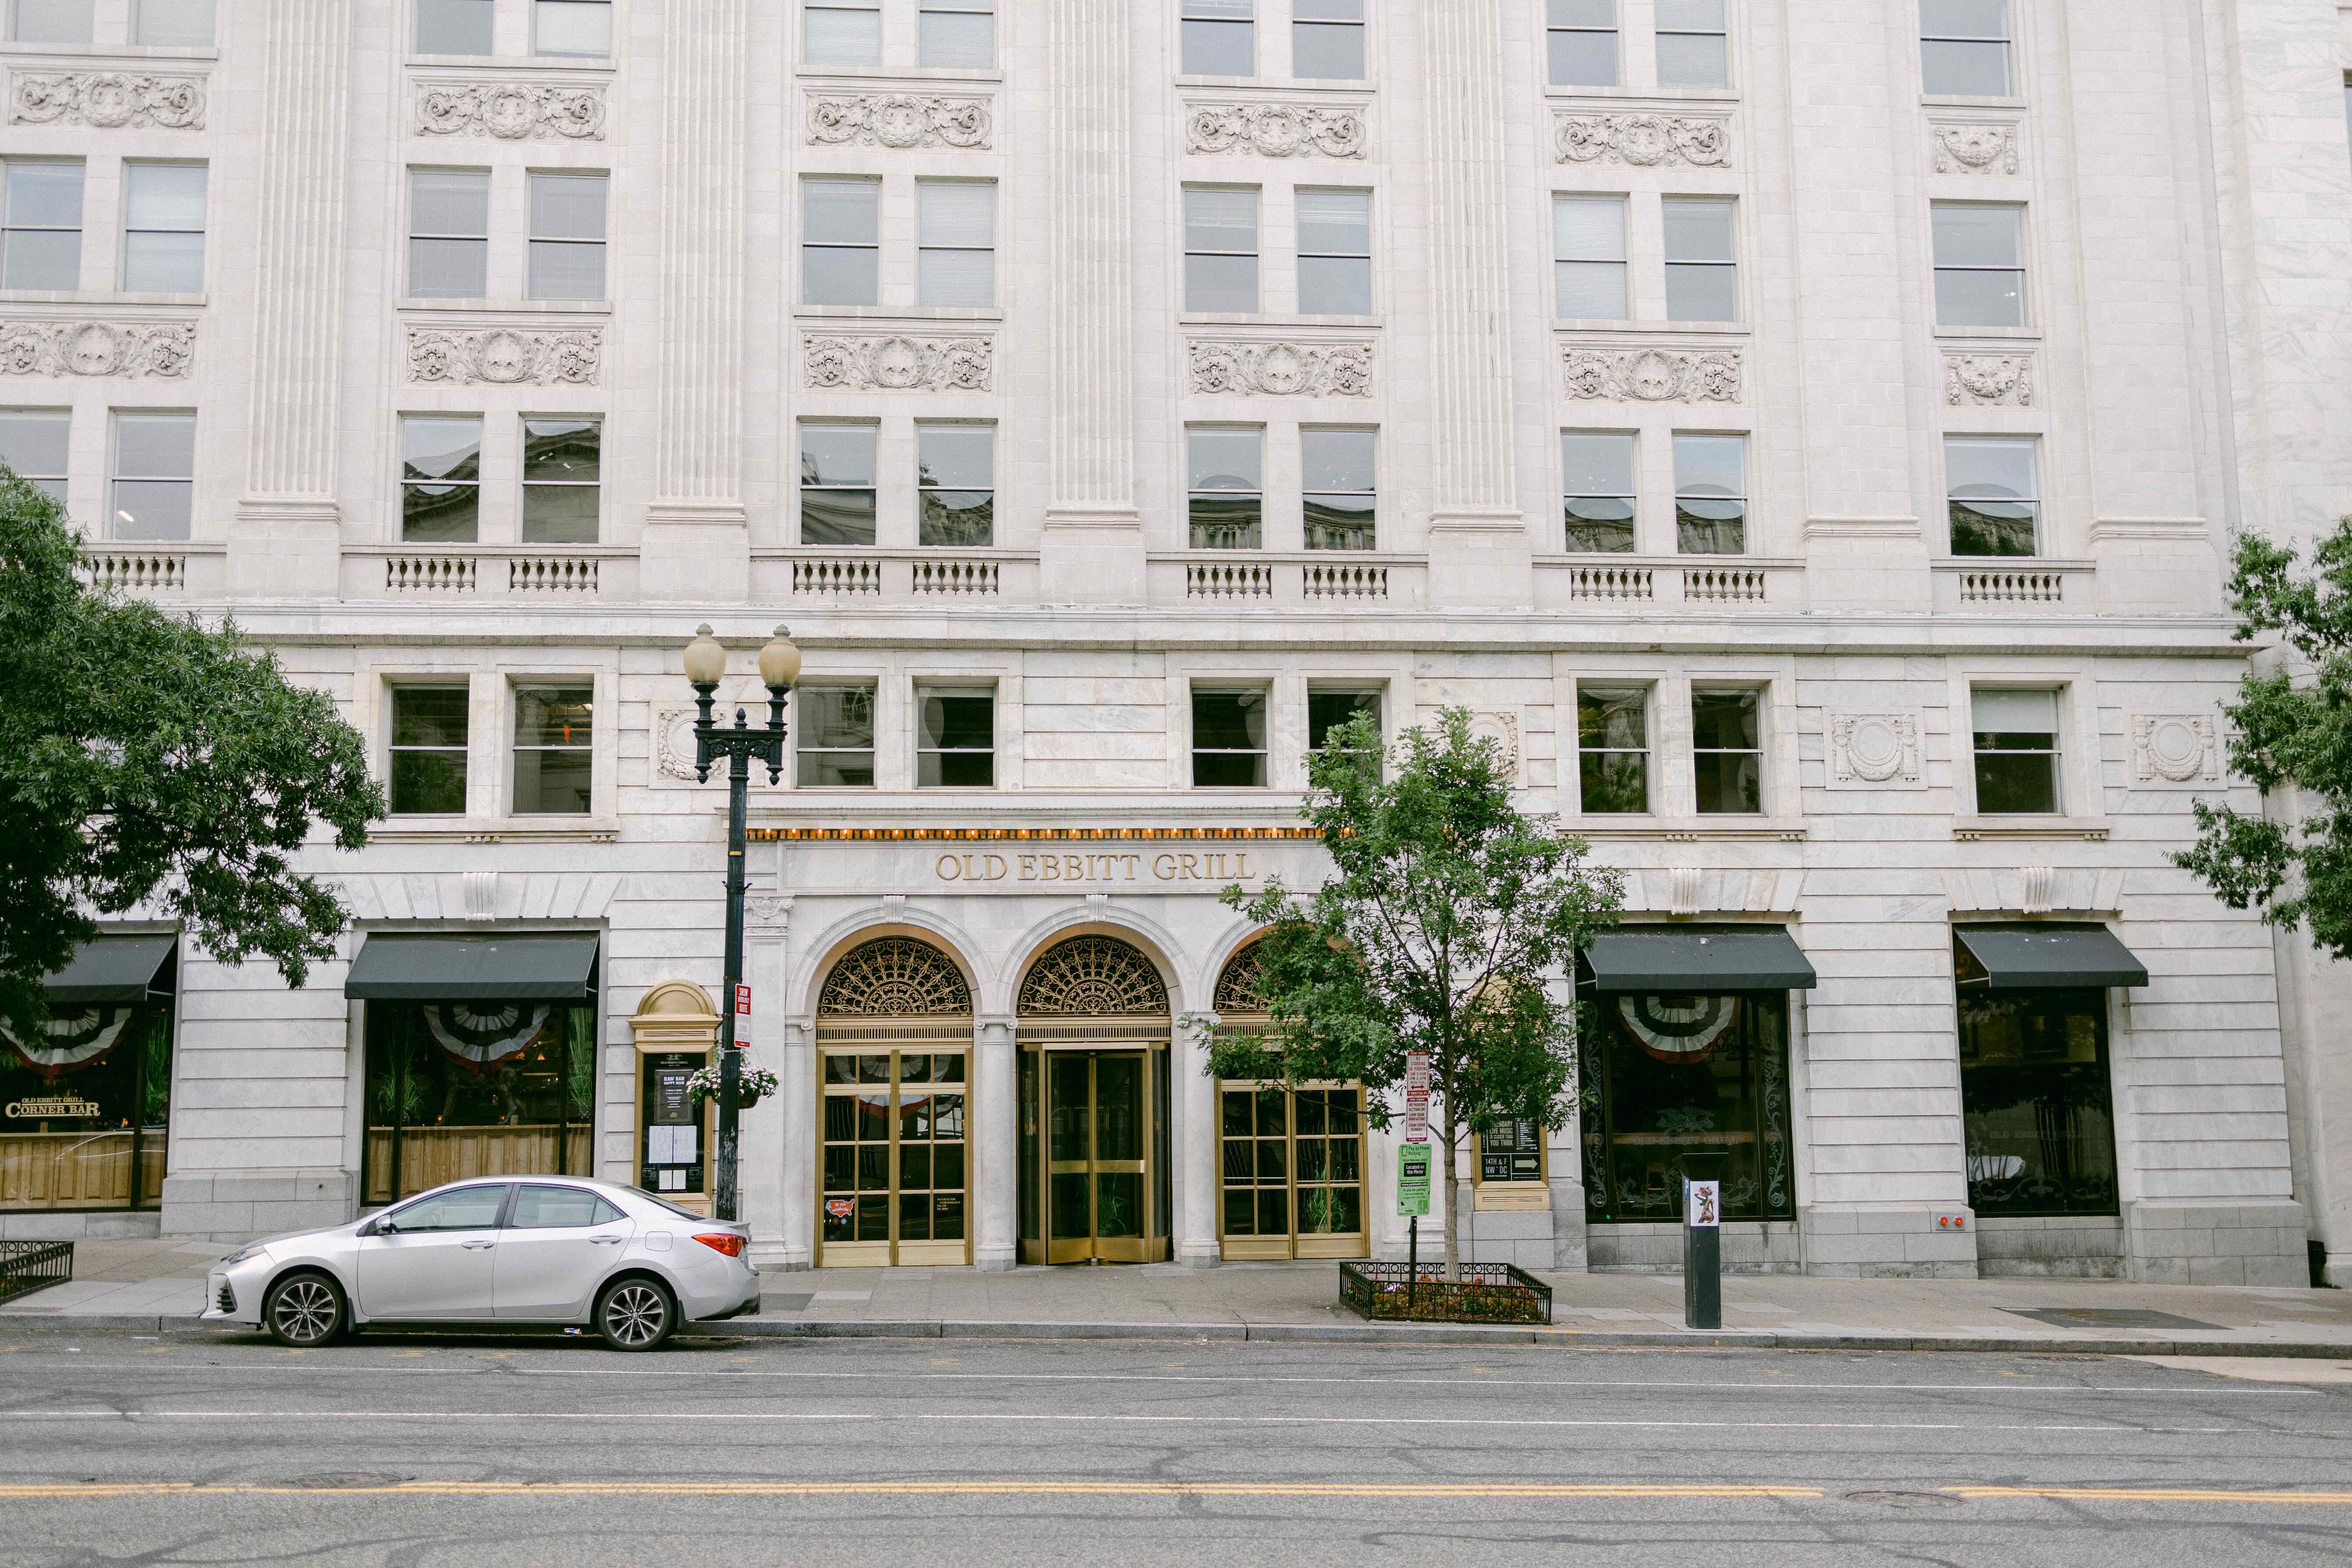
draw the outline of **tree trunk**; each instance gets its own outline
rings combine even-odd
[[[1444,1197],[1444,1279],[1451,1283],[1460,1280],[1459,1230],[1460,1216],[1456,1208],[1457,1198],[1456,1170],[1458,1126],[1452,1115],[1450,1097],[1443,1124],[1444,1138],[1443,1181]]]

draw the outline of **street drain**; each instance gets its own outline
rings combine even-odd
[[[1844,1500],[1865,1505],[1905,1510],[1947,1509],[1961,1506],[1963,1499],[1940,1493],[1899,1490],[1859,1490],[1843,1494]]]

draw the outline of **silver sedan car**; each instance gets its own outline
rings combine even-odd
[[[215,1264],[207,1280],[205,1321],[258,1325],[290,1348],[313,1348],[368,1323],[591,1325],[614,1349],[644,1352],[660,1344],[679,1322],[724,1319],[757,1312],[761,1291],[746,1225],[697,1216],[638,1188],[583,1177],[480,1178],[441,1186],[355,1222],[255,1242]]]

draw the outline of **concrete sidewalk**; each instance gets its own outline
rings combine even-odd
[[[1923,1281],[1738,1275],[1725,1281],[1725,1330],[1710,1334],[1684,1330],[1679,1277],[1635,1274],[1551,1275],[1556,1313],[1550,1329],[1367,1323],[1339,1304],[1337,1264],[1315,1263],[1027,1269],[991,1274],[964,1269],[849,1269],[767,1275],[761,1312],[698,1332],[739,1335],[1218,1338],[1278,1340],[1559,1342],[1591,1345],[1730,1343],[1783,1347],[2041,1350],[2104,1353],[2352,1357],[2352,1292],[2300,1289],[2199,1287],[2063,1280]],[[0,1305],[0,1328],[160,1329],[194,1327],[208,1264],[233,1249],[220,1244],[124,1239],[78,1244],[75,1279]]]

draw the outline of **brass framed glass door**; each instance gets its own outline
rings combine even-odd
[[[965,1052],[826,1050],[822,1058],[819,1266],[876,1266],[892,1264],[960,1264],[969,1261],[966,1144],[966,1057]]]
[[[1221,1251],[1227,1260],[1249,1260],[1364,1257],[1368,1251],[1363,1218],[1360,1090],[1356,1084],[1313,1086],[1286,1091],[1279,1083],[1224,1082],[1220,1084]]]
[[[1052,1263],[1154,1261],[1165,1256],[1166,1241],[1154,1219],[1157,1108],[1152,1053],[1142,1051],[1044,1051],[1037,1088],[1043,1101],[1042,1170],[1046,1227],[1042,1260]]]

